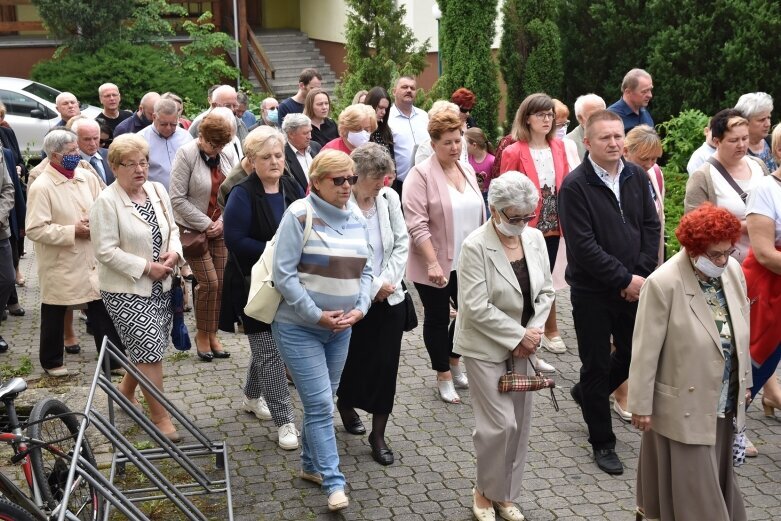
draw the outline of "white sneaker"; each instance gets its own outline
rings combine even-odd
[[[555,367],[541,359],[537,358],[535,365],[538,370],[545,373],[549,373],[556,372]]]
[[[295,427],[295,423],[287,423],[279,427],[278,432],[278,445],[284,450],[296,450],[299,446],[299,438],[298,440],[299,433]]]
[[[246,412],[254,414],[258,419],[265,420],[272,419],[272,416],[264,398],[262,396],[257,399],[249,399],[245,397],[242,404],[242,409]]]
[[[567,350],[566,346],[564,342],[560,336],[549,338],[547,336],[543,335],[541,339],[541,346],[550,352],[558,354],[565,353]]]
[[[469,389],[468,380],[466,374],[462,370],[459,363],[458,365],[450,365],[450,369],[453,381],[456,388],[461,389]]]

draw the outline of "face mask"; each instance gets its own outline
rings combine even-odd
[[[705,275],[712,278],[717,278],[721,276],[724,271],[726,267],[726,262],[724,267],[720,267],[713,263],[710,259],[703,255],[698,257],[694,263],[694,266]]]
[[[503,234],[507,236],[520,236],[524,230],[527,224],[519,225],[514,225],[501,221],[496,224],[496,228]]]
[[[567,132],[567,128],[568,127],[564,126],[562,127],[557,129],[555,133],[555,137],[559,139],[563,139],[566,136]]]
[[[74,170],[78,165],[81,160],[81,156],[78,154],[72,154],[68,155],[63,155],[61,163],[63,168],[66,170]]]
[[[359,132],[348,132],[347,141],[356,148],[357,148],[364,144],[368,143],[370,136],[369,132],[363,130]]]
[[[278,109],[272,109],[268,111],[267,116],[267,120],[273,124],[277,124],[278,122]]]

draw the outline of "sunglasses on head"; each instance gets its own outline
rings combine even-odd
[[[354,176],[336,177],[330,178],[335,186],[342,186],[346,182],[351,186],[355,184],[358,179],[358,175],[352,175]]]
[[[524,223],[524,224],[528,223],[533,220],[538,216],[533,213],[525,216],[517,217],[509,217],[504,210],[499,210],[502,214],[509,223],[509,224],[514,225]]]

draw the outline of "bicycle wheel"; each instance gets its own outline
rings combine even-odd
[[[36,521],[36,518],[32,514],[6,499],[0,496],[0,521]]]
[[[56,453],[44,447],[33,449],[30,454],[33,474],[41,489],[42,497],[50,509],[55,508],[62,500],[80,424],[79,417],[69,414],[70,410],[64,403],[52,398],[46,398],[35,405],[30,414],[28,435],[32,438],[51,443],[51,447]],[[96,521],[100,516],[101,504],[100,497],[91,485],[82,479],[70,493],[68,509],[82,521]],[[96,460],[85,437],[81,450],[81,457],[84,464],[97,468]]]

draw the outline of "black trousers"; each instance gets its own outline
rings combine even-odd
[[[64,331],[64,315],[69,306],[47,304],[41,303],[41,323],[39,360],[43,369],[50,369],[62,366],[63,362],[64,343],[63,339]],[[100,350],[104,336],[108,336],[110,341],[115,345],[125,351],[118,334],[109,315],[101,299],[87,303],[87,315],[91,328],[96,349]],[[113,363],[112,368],[119,367],[119,364]]]
[[[11,297],[15,292],[15,271],[12,256],[12,249],[8,239],[2,239],[0,242],[0,311],[4,310]]]
[[[423,335],[425,345],[430,357],[432,369],[439,372],[446,372],[450,370],[449,357],[460,357],[460,355],[453,352],[453,342],[455,321],[451,324],[449,313],[451,300],[454,308],[458,309],[457,294],[457,276],[456,271],[451,271],[447,285],[443,287],[436,287],[418,283],[414,283],[424,308]]]
[[[571,292],[572,313],[578,342],[579,354],[581,361],[580,380],[573,391],[580,396],[583,416],[589,431],[589,442],[595,450],[614,448],[616,439],[612,427],[612,419],[610,411],[609,396],[619,385],[627,379],[630,365],[632,336],[637,310],[637,302],[629,303],[617,295],[611,296],[579,292],[573,288]],[[611,335],[616,349],[611,355]]]

